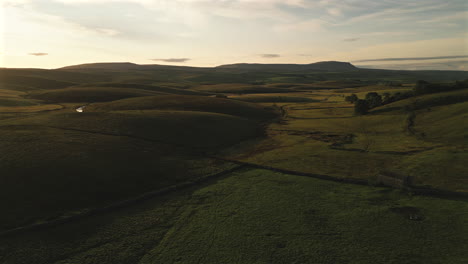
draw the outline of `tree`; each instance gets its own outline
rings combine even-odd
[[[356,94],[351,94],[350,96],[346,96],[345,99],[346,102],[355,103],[358,99],[358,98]]]
[[[422,80],[418,80],[413,90],[414,90],[415,94],[419,95],[428,93],[430,89],[429,88],[430,85],[429,82]]]
[[[391,99],[391,94],[387,92],[383,93],[383,95],[382,104],[386,104],[390,103],[392,98]]]
[[[368,105],[369,109],[377,107],[381,105],[382,105],[382,98],[378,93],[374,92],[371,92],[366,94],[366,100],[368,103]]]
[[[358,99],[355,103],[355,105],[354,110],[356,115],[364,115],[368,113],[369,108],[368,101],[366,100]]]

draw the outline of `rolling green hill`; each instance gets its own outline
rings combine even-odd
[[[42,100],[46,102],[78,102],[82,103],[101,102],[117,100],[125,98],[147,96],[153,96],[161,93],[138,89],[115,88],[105,87],[74,87],[72,88],[54,90],[46,90],[36,91],[29,93],[28,97],[35,99]]]
[[[248,118],[261,119],[265,119],[272,118],[276,116],[272,109],[264,109],[266,108],[254,104],[227,99],[203,96],[173,95],[165,95],[163,96],[155,96],[120,100],[107,103],[93,104],[87,107],[86,111],[106,111],[129,110],[167,110],[190,111],[210,112],[230,115]]]
[[[210,161],[200,156],[201,151],[215,151],[247,139],[261,135],[262,131],[256,122],[242,118],[224,114],[201,112],[144,110],[146,111],[88,112],[81,113],[65,112],[53,113],[7,120],[0,123],[0,147],[3,153],[0,159],[0,187],[2,212],[7,215],[0,222],[0,229],[9,228],[63,215],[74,211],[80,211],[120,200],[196,177],[211,170],[216,170],[216,166],[203,167]],[[15,197],[12,204],[10,198]]]

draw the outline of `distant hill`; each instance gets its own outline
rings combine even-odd
[[[328,61],[323,61],[325,62],[320,62],[308,64],[259,64],[255,63],[251,64],[247,63],[243,63],[223,65],[215,67],[221,69],[232,69],[249,70],[272,71],[311,71],[309,70],[318,71],[349,71],[358,70],[355,66],[348,62]]]
[[[77,65],[67,66],[59,69],[68,70],[91,69],[102,69],[117,70],[121,70],[136,69],[140,68],[140,65],[128,62],[111,62],[109,63],[90,63]]]
[[[346,62],[330,61],[323,61],[325,62],[320,62],[308,64],[273,64],[243,63],[223,65],[214,67],[216,69],[228,69],[249,70],[272,71],[302,71],[306,70],[323,71],[347,71],[356,70],[357,68],[350,63]],[[92,70],[96,69],[117,70],[139,70],[162,69],[197,69],[198,67],[179,66],[175,66],[152,64],[141,64],[143,65],[127,62],[113,62],[109,63],[93,63],[76,65],[59,68],[62,70]]]
[[[170,65],[148,64],[138,64],[127,62],[107,62],[105,63],[91,63],[75,65],[59,68],[59,70],[143,70],[166,69],[182,69],[180,70],[187,69],[204,69],[201,67],[179,66]]]

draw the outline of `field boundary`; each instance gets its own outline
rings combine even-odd
[[[341,178],[329,175],[301,172],[285,169],[277,168],[269,166],[235,160],[226,158],[216,157],[211,158],[242,165],[252,168],[263,169],[281,173],[299,176],[309,177],[324,180],[342,183],[346,183],[358,185],[371,186],[378,186],[390,188],[396,188],[393,186],[373,183],[369,180],[353,178]],[[419,195],[431,196],[439,198],[454,199],[464,199],[468,198],[468,192],[459,192],[427,187],[409,185],[402,188],[398,188],[414,194]]]
[[[269,166],[235,160],[226,158],[216,157],[211,157],[211,158],[246,166],[248,167],[268,170],[285,174],[308,177],[331,181],[344,183],[348,183],[360,185],[369,185],[369,181],[364,179],[350,178],[341,178],[328,175],[311,173],[301,172],[285,169],[277,168]]]

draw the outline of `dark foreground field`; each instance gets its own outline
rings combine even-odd
[[[55,70],[1,69],[0,76],[0,263],[344,263],[468,263],[468,170],[465,163],[468,158],[468,89],[461,82],[452,90],[451,82],[468,79],[467,72],[406,72],[357,69],[347,64],[337,68],[290,68],[232,65],[212,69],[121,64],[91,64]],[[352,93],[362,100],[373,91],[388,100],[363,115],[356,115],[353,104],[344,99]],[[412,184],[401,189],[378,185],[382,174],[411,178]],[[437,84],[442,90],[421,93],[415,88],[420,78]]]

